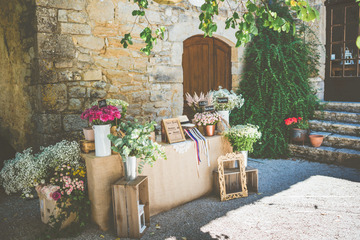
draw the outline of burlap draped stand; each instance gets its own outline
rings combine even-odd
[[[157,160],[153,167],[146,165],[141,175],[146,175],[149,179],[150,215],[154,215],[196,199],[212,192],[213,188],[213,170],[217,170],[217,157],[233,151],[228,141],[222,136],[207,137],[209,143],[210,167],[204,153],[200,155],[202,161],[199,166],[199,177],[196,168],[197,161],[195,143],[191,142],[190,148],[185,153],[178,153],[171,144],[163,144],[168,160]],[[108,230],[112,224],[112,202],[111,185],[123,176],[122,160],[118,155],[114,155],[107,157],[95,157],[93,153],[82,155],[86,161],[88,180],[89,197],[91,202],[92,220],[104,231]]]

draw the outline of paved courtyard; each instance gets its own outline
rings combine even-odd
[[[151,225],[142,239],[360,239],[360,170],[351,168],[299,160],[273,160],[249,159],[249,165],[259,169],[259,194],[253,194],[246,198],[237,199],[225,202],[220,202],[218,197],[212,196],[207,196],[166,212],[151,217]],[[33,239],[41,230],[43,226],[40,220],[38,200],[23,200],[15,196],[0,195],[0,227],[1,239]],[[90,226],[86,231],[74,239],[116,239],[115,231],[104,232],[100,231],[94,226]]]

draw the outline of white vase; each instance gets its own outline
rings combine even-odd
[[[229,111],[218,111],[219,115],[225,120],[226,120],[228,124],[229,122]]]
[[[249,151],[241,151],[242,155],[243,153],[244,159],[244,165],[246,169],[247,166],[248,152]]]
[[[110,134],[110,130],[111,124],[107,124],[107,125],[93,125],[95,137],[95,156],[99,157],[110,156],[111,154],[111,143],[107,136]]]
[[[125,177],[127,181],[131,181],[135,179],[136,179],[137,175],[137,160],[136,156],[128,156],[125,163],[124,162],[125,173]]]

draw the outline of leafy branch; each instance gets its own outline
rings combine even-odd
[[[125,48],[129,47],[128,46],[133,44],[131,33],[134,27],[138,18],[140,17],[144,17],[149,25],[140,33],[140,38],[143,39],[146,44],[147,45],[139,50],[147,55],[150,55],[151,51],[152,50],[154,45],[156,44],[157,38],[164,38],[165,28],[166,27],[161,27],[157,29],[156,29],[153,34],[152,25],[146,16],[145,9],[149,8],[148,7],[148,1],[146,0],[134,0],[134,4],[135,3],[138,5],[139,9],[137,10],[132,11],[132,15],[136,17],[134,22],[133,27],[130,32],[130,33],[126,33],[120,42],[123,46]]]
[[[232,15],[225,20],[225,29],[229,29],[230,27],[237,30],[235,34],[237,40],[236,47],[242,46],[251,41],[254,36],[258,35],[259,30],[256,22],[256,18],[262,19],[263,26],[278,32],[284,32],[288,33],[290,31],[292,23],[284,18],[279,16],[277,12],[270,10],[268,1],[263,0],[259,1],[251,0],[247,0],[245,6],[241,0],[235,9],[231,9],[230,3],[226,0],[227,3]],[[158,38],[164,37],[165,28],[161,27],[153,31],[152,25],[147,18],[145,10],[149,5],[148,0],[132,0],[138,5],[139,9],[132,12],[132,16],[136,16],[134,26],[138,17],[144,17],[148,23],[148,25],[140,34],[140,38],[144,40],[146,44],[146,46],[140,50],[149,56]],[[199,27],[204,33],[204,37],[208,36],[212,37],[217,30],[217,25],[214,20],[215,16],[219,15],[219,4],[225,0],[205,0],[205,2],[201,7],[201,12],[199,16],[200,23]],[[285,0],[282,4],[288,8],[291,12],[296,13],[297,18],[304,21],[313,21],[319,18],[319,14],[318,11],[310,6],[307,0]],[[126,48],[133,44],[131,35],[132,29],[130,33],[126,33],[120,43]],[[241,3],[245,11],[242,12],[238,9]],[[360,36],[357,40],[358,47],[360,45]],[[295,34],[296,27],[293,25],[293,34]],[[355,1],[360,2],[360,0]]]

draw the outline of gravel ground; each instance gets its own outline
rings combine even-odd
[[[151,217],[151,225],[142,239],[263,239],[360,239],[360,170],[351,168],[299,160],[269,160],[249,159],[249,165],[259,169],[259,194],[253,194],[246,198],[237,199],[224,202],[220,202],[218,197],[208,196],[155,216]],[[6,196],[0,193],[0,239],[32,239],[44,226],[40,220],[38,200],[23,200],[15,196]],[[103,232],[99,231],[95,226],[90,226],[86,231],[74,239],[116,239],[115,231]],[[158,223],[160,229],[155,228]]]

